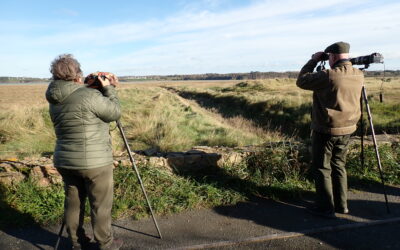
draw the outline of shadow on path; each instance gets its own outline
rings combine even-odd
[[[400,187],[393,186],[386,183],[384,188],[382,184],[380,181],[369,180],[363,179],[353,176],[348,176],[348,178],[349,188],[363,191],[368,192],[384,195],[384,189],[386,190],[386,194],[389,195],[396,196],[400,196]]]
[[[391,206],[395,212],[389,215],[386,212],[384,203],[379,201],[357,200],[349,200],[349,204],[351,211],[349,215],[344,215],[337,219],[328,219],[310,214],[303,207],[304,203],[300,202],[281,203],[265,199],[259,199],[231,206],[213,208],[216,212],[222,215],[241,220],[252,221],[269,229],[265,235],[281,234],[288,233],[305,233],[309,237],[325,243],[332,247],[340,249],[353,249],[359,247],[358,242],[362,242],[366,245],[369,245],[370,249],[380,249],[375,247],[381,246],[385,241],[384,237],[380,239],[374,238],[364,238],[364,234],[355,234],[353,230],[360,230],[357,228],[350,230],[336,237],[338,230],[334,229],[344,225],[353,224],[360,221],[360,218],[370,220],[381,220],[395,217],[400,215],[398,211],[400,207],[398,203],[394,204],[392,202]],[[398,244],[400,240],[391,239],[392,244]],[[388,234],[387,237],[393,238],[393,234]],[[292,245],[293,249],[301,246]],[[353,233],[351,237],[345,236]],[[294,244],[299,244],[294,239]],[[324,232],[327,228],[332,229]],[[368,227],[364,230],[368,231]]]
[[[0,249],[30,249],[34,247],[38,249],[47,249],[54,246],[56,242],[58,235],[39,226],[29,214],[22,213],[14,208],[9,206],[7,202],[3,199],[7,196],[5,196],[5,187],[0,185],[0,206],[1,210],[0,229],[3,233],[7,234],[13,237],[24,241],[18,246],[15,245],[15,241],[8,242],[7,240],[0,242]],[[67,243],[66,245],[60,245],[61,249],[65,249],[69,247]],[[66,240],[61,241],[66,242]],[[67,239],[65,237],[62,238]]]
[[[380,220],[400,216],[400,204],[389,201],[392,213],[387,215],[385,202],[381,196],[381,187],[378,183],[371,181],[365,181],[356,187],[350,186],[353,189],[361,189],[366,191],[353,192],[349,199],[349,203],[350,215],[340,215],[338,219],[329,219],[323,218],[310,214],[305,208],[312,204],[314,194],[300,188],[289,190],[283,188],[258,185],[249,179],[242,179],[236,176],[230,175],[225,169],[216,167],[208,167],[199,173],[187,171],[183,172],[177,172],[177,174],[187,178],[193,179],[200,183],[211,184],[218,188],[234,190],[247,198],[247,202],[239,202],[238,204],[230,206],[222,206],[214,208],[217,213],[231,218],[254,222],[269,229],[270,233],[283,232],[304,232],[308,230],[354,223],[363,220]],[[322,239],[328,244],[334,247],[341,248],[345,245],[333,237]],[[387,187],[391,195],[399,195],[400,191],[398,187]],[[319,233],[313,233],[310,237],[321,240]],[[266,197],[278,197],[282,202],[273,200]],[[357,247],[351,245],[351,239],[347,246]],[[359,184],[356,180],[352,180]]]

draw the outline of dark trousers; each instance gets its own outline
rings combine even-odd
[[[319,208],[329,210],[337,209],[340,210],[347,208],[347,175],[345,167],[350,135],[335,136],[319,133],[314,131],[312,137],[312,149],[313,153],[312,162],[315,180],[316,196],[316,204]]]
[[[94,237],[100,248],[107,246],[112,243],[113,237],[111,226],[111,213],[113,198],[113,166],[104,167],[84,170],[76,170],[57,168],[62,176],[65,186],[65,209],[64,218],[67,231],[70,239],[73,245],[77,245],[80,241],[85,233],[83,228],[85,205],[86,198],[88,197],[91,210],[91,221]]]

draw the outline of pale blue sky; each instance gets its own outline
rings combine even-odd
[[[400,69],[400,5],[400,1],[337,0],[313,1],[305,0],[193,0],[101,1],[93,1],[1,0],[0,5],[1,14],[0,19],[0,76],[19,76],[50,77],[49,64],[58,54],[71,53],[80,61],[84,74],[99,70],[113,72],[121,76],[128,75],[222,73],[258,71],[280,71],[299,70],[312,54],[337,41],[348,41],[351,45],[350,56],[360,56],[380,51],[385,57],[386,69]],[[372,70],[383,70],[383,65],[372,65]]]

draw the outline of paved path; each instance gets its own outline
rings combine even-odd
[[[393,249],[400,249],[400,187],[387,187],[391,213],[387,214],[384,197],[379,186],[360,189],[352,189],[349,193],[349,202],[350,214],[341,216],[337,219],[328,219],[317,217],[307,212],[304,207],[310,203],[310,196],[298,201],[280,202],[260,198],[238,204],[234,206],[195,210],[173,215],[157,218],[164,239],[157,239],[157,232],[151,219],[137,221],[127,220],[118,220],[113,223],[116,236],[126,241],[122,249],[264,249],[268,248],[283,249],[378,249],[386,248]],[[60,224],[51,227],[37,228],[27,228],[16,230],[0,231],[0,249],[52,249],[56,241]],[[68,245],[65,232],[61,242],[62,249],[66,249]]]

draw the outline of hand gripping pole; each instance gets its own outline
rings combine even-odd
[[[123,129],[120,121],[118,119],[117,121],[117,126],[120,132],[122,137],[129,156],[130,160],[138,178],[138,180],[141,186],[141,188],[145,197],[150,211],[152,216],[153,221],[158,232],[159,238],[162,239],[162,236],[156,220],[150,203],[147,195],[141,178],[130,149],[129,145],[127,140]]]

